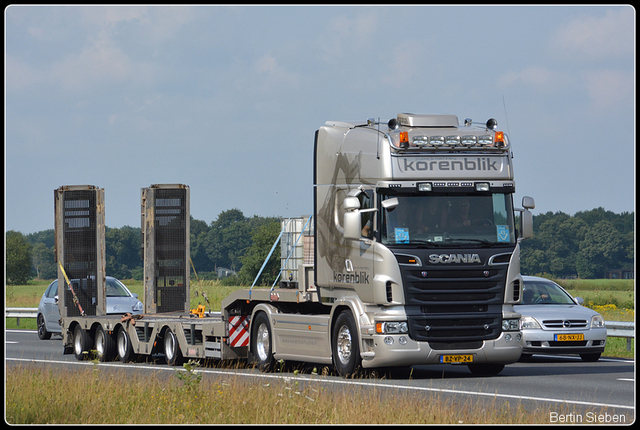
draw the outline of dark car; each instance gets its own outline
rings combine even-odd
[[[523,299],[522,304],[515,306],[516,311],[522,315],[521,324],[524,345],[522,357],[526,357],[535,354],[579,354],[584,361],[597,361],[604,350],[607,337],[607,332],[604,319],[600,314],[588,308],[582,306],[583,300],[579,297],[574,298],[558,284],[548,279],[530,276],[523,276],[524,282]]]
[[[58,304],[58,280],[54,280],[48,287],[42,297],[38,307],[37,319],[38,333],[39,338],[44,340],[50,338],[52,333],[61,333],[62,330],[59,321],[61,316]],[[143,311],[143,303],[138,299],[138,295],[131,292],[122,282],[115,278],[108,276],[106,278],[106,302],[108,314],[123,314],[128,312],[134,314],[141,314]]]

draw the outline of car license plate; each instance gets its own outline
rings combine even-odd
[[[473,362],[473,355],[442,355],[440,358],[440,363],[450,364],[453,363],[469,363]]]
[[[583,341],[584,339],[584,334],[580,333],[581,334],[556,334],[555,337],[555,341]]]

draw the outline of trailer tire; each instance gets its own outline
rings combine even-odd
[[[112,336],[104,330],[102,326],[99,326],[96,331],[95,338],[95,348],[97,353],[97,357],[100,362],[110,361],[114,358],[116,351],[116,343]]]
[[[255,362],[260,370],[264,372],[268,371],[272,369],[275,361],[273,357],[272,341],[272,331],[270,325],[268,316],[263,312],[257,313],[252,322],[251,345],[251,349]]]
[[[332,340],[332,353],[334,366],[339,375],[344,377],[348,377],[356,373],[360,365],[361,361],[359,343],[356,324],[351,311],[345,310],[339,314],[333,327]]]
[[[76,325],[74,329],[73,344],[73,348],[74,354],[77,360],[81,361],[87,359],[89,355],[89,351],[92,346],[91,343],[91,339],[89,335],[80,325]]]
[[[133,351],[132,343],[128,334],[125,328],[121,327],[117,332],[116,341],[116,347],[118,359],[122,362],[125,363],[136,360],[137,356]]]
[[[167,328],[164,335],[164,348],[165,356],[166,360],[169,365],[173,366],[181,364],[183,357],[182,353],[180,349],[178,341],[175,335],[170,328]]]

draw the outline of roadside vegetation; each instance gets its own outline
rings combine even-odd
[[[228,376],[214,376],[202,378],[196,362],[191,362],[171,375],[159,373],[150,378],[110,371],[107,366],[95,365],[93,369],[53,371],[21,367],[8,369],[6,377],[6,421],[10,424],[299,424],[537,424],[549,422],[550,410],[541,407],[526,411],[521,405],[495,398],[473,401],[453,402],[436,393],[416,393],[383,387],[355,386],[347,390],[322,383],[322,375],[311,375],[312,379],[284,378],[271,380],[244,378],[230,370]],[[573,407],[555,405],[553,411],[566,414],[575,412]]]

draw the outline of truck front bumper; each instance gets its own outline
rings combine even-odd
[[[395,366],[404,366],[434,364],[442,364],[444,356],[455,356],[453,361],[457,359],[466,364],[470,363],[477,364],[508,364],[517,362],[522,354],[523,346],[521,332],[503,332],[497,339],[484,341],[482,347],[477,349],[460,349],[436,350],[431,348],[428,342],[418,342],[411,339],[408,334],[378,335],[363,337],[361,346],[362,366],[368,368]]]

